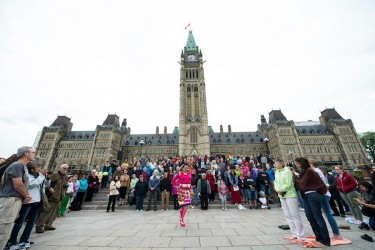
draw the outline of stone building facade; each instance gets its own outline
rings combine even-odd
[[[179,127],[175,127],[172,132],[168,134],[166,126],[161,134],[157,126],[154,134],[132,134],[125,119],[120,125],[120,118],[115,114],[109,114],[101,125],[97,125],[95,130],[85,131],[72,131],[73,125],[69,117],[63,116],[58,116],[51,126],[45,127],[38,135],[39,140],[37,146],[38,164],[53,169],[63,163],[68,163],[73,170],[86,171],[94,167],[103,165],[106,161],[117,160],[121,162],[125,160],[130,161],[143,155],[154,157],[177,155],[228,155],[229,153],[246,156],[264,154],[270,154],[274,158],[281,158],[285,161],[289,161],[298,156],[317,159],[322,165],[342,164],[348,166],[353,166],[369,163],[351,120],[342,118],[335,109],[324,109],[318,121],[295,122],[291,120],[287,120],[281,110],[273,110],[269,113],[268,122],[262,114],[260,123],[254,132],[233,132],[230,125],[225,133],[221,124],[219,132],[215,132],[208,124],[208,116],[202,52],[198,48],[195,42],[192,31],[189,31],[187,43],[180,55],[180,102]]]

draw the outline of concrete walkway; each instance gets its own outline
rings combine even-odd
[[[289,231],[279,229],[277,225],[286,224],[280,208],[274,208],[268,211],[260,210],[250,210],[240,211],[236,208],[225,211],[215,209],[204,211],[189,208],[185,218],[186,228],[181,228],[178,224],[178,211],[160,211],[138,212],[131,210],[124,210],[108,213],[98,210],[90,210],[68,213],[65,217],[57,218],[53,226],[58,228],[54,231],[46,231],[42,234],[32,233],[30,240],[35,242],[30,249],[139,249],[207,249],[215,249],[219,250],[230,249],[303,249],[298,245],[292,244],[282,238],[288,235]],[[362,231],[356,226],[345,222],[340,216],[337,220],[338,224],[350,225],[352,230],[341,230],[342,236],[353,241],[352,245],[329,247],[335,249],[375,249],[375,243],[368,242],[360,238],[362,234],[366,233],[375,239],[375,231]],[[301,213],[305,226],[306,235],[313,235],[310,227],[303,212]]]

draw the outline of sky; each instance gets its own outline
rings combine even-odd
[[[287,118],[296,122],[311,120],[317,121],[322,110],[333,107],[346,119],[352,120],[358,133],[374,131],[375,81],[375,1],[349,1],[345,0],[309,1],[302,0],[288,1],[215,0],[197,1],[160,0],[114,1],[77,0],[71,1],[1,0],[0,8],[0,156],[7,157],[16,152],[19,147],[33,144],[38,132],[45,126],[50,126],[59,114],[70,118],[75,131],[95,130],[96,126],[102,124],[108,114],[117,114],[121,120],[126,118],[132,134],[155,133],[157,125],[162,132],[165,125],[170,132],[178,125],[180,54],[186,44],[188,31],[183,28],[190,23],[196,43],[203,52],[207,96],[208,122],[216,133],[222,124],[226,133],[229,124],[235,132],[256,131],[262,113],[267,118],[270,111],[280,109]]]

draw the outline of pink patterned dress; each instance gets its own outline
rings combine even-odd
[[[194,195],[191,185],[191,177],[190,173],[184,173],[182,172],[178,174],[173,178],[173,182],[180,184],[177,188],[178,200],[180,207],[184,207],[185,206],[190,205],[192,199]]]

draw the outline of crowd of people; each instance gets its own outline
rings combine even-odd
[[[166,157],[141,157],[119,165],[116,160],[106,162],[103,166],[92,169],[87,175],[68,175],[68,164],[62,164],[54,173],[40,168],[35,162],[35,149],[31,147],[22,147],[12,156],[0,163],[2,176],[0,195],[0,249],[22,249],[30,247],[29,236],[35,224],[36,233],[42,233],[46,230],[55,230],[53,223],[56,217],[64,217],[66,212],[79,211],[84,202],[91,202],[100,189],[108,193],[108,202],[106,212],[115,212],[117,206],[135,206],[136,212],[158,210],[157,201],[161,201],[161,211],[168,211],[172,200],[174,210],[179,210],[179,226],[185,227],[184,218],[188,208],[198,206],[203,210],[209,209],[209,204],[219,197],[223,211],[227,211],[229,202],[240,209],[270,209],[269,204],[280,203],[291,234],[290,238],[299,241],[305,241],[304,227],[299,212],[304,211],[319,244],[329,246],[332,239],[341,239],[340,232],[334,216],[345,216],[346,211],[350,212],[355,218],[352,222],[362,229],[375,229],[375,190],[370,182],[360,182],[359,187],[364,195],[362,199],[357,190],[357,181],[340,166],[334,166],[333,171],[325,168],[321,170],[316,160],[297,157],[294,162],[285,164],[281,159],[273,160],[270,155],[242,156],[229,155],[185,157],[180,156]],[[331,238],[324,218],[323,213],[329,223],[333,234]],[[17,236],[27,218],[27,223],[20,238]],[[362,214],[369,217],[369,223],[364,223]],[[148,199],[146,210],[144,206],[144,198]],[[372,172],[375,179],[375,165]]]

